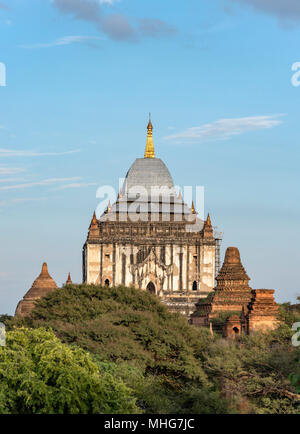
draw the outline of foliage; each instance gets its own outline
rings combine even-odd
[[[231,317],[229,316],[237,315],[239,318],[241,313],[240,311],[225,311],[223,312],[219,312],[217,316],[211,319],[211,320],[214,330],[219,331],[221,331],[223,327],[226,322],[227,318]]]
[[[300,304],[292,305],[289,303],[283,303],[279,305],[279,314],[278,316],[280,320],[291,327],[293,323],[298,322],[300,322]]]
[[[215,293],[215,291],[210,292],[205,298],[200,298],[198,302],[198,304],[205,304],[211,302]]]
[[[79,347],[71,347],[60,342],[53,332],[42,329],[31,330],[24,328],[20,328],[7,333],[6,346],[0,349],[0,413],[26,414],[31,413],[82,413],[86,414],[99,413],[133,413],[138,410],[129,388],[120,379],[116,380],[110,373],[102,373],[92,357]]]
[[[144,373],[162,376],[175,387],[177,382],[186,381],[193,381],[202,386],[208,386],[207,378],[198,359],[201,354],[201,347],[205,346],[211,338],[206,330],[198,330],[188,325],[187,321],[179,315],[172,314],[160,302],[158,298],[148,293],[131,288],[118,287],[112,288],[84,285],[72,285],[54,292],[38,302],[31,318],[23,320],[14,320],[14,324],[35,327],[51,327],[59,338],[66,343],[75,344],[97,355],[99,360],[118,363],[125,361],[140,368]]]
[[[118,384],[126,385],[128,394],[132,389],[139,410],[149,413],[214,413],[300,413],[300,398],[298,394],[300,347],[293,347],[291,343],[291,324],[298,319],[299,305],[280,305],[281,327],[275,331],[244,336],[239,340],[225,340],[216,333],[213,338],[206,328],[191,327],[183,317],[169,312],[159,299],[146,292],[124,287],[112,288],[83,285],[72,285],[56,291],[38,302],[30,318],[7,321],[7,327],[19,326],[53,328],[56,335],[66,344],[80,347],[92,353],[101,379],[107,376]],[[214,328],[225,321],[228,316],[237,312],[225,312],[216,318]]]
[[[12,320],[13,317],[7,314],[2,314],[4,315],[0,315],[0,323],[6,324],[11,320]]]
[[[300,401],[292,397],[289,379],[289,375],[298,366],[299,351],[291,346],[291,330],[284,324],[279,330],[267,333],[258,333],[245,337],[239,342],[227,340],[218,340],[207,349],[205,365],[208,375],[215,380],[216,387],[220,387],[223,392],[223,396],[227,398],[233,407],[237,405],[239,412],[266,413],[300,413]]]

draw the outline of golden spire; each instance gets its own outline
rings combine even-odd
[[[147,141],[144,158],[155,158],[155,153],[154,148],[152,130],[153,132],[153,127],[151,121],[151,115],[149,112],[149,122],[147,128]]]
[[[196,214],[196,211],[194,206],[194,202],[192,200],[192,214]]]

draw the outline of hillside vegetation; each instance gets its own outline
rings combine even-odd
[[[292,333],[290,326],[283,324],[279,330],[264,335],[260,334],[242,338],[240,342],[226,341],[218,336],[212,337],[207,329],[191,327],[185,318],[169,312],[158,298],[142,291],[124,287],[112,288],[83,285],[71,285],[58,290],[38,302],[30,318],[6,321],[10,328],[23,327],[38,329],[42,328],[51,329],[64,344],[81,348],[91,354],[103,375],[109,374],[117,381],[123,382],[136,399],[136,405],[140,411],[162,413],[299,413],[300,398],[297,394],[296,385],[291,382],[291,378],[298,379],[299,373],[300,348],[291,346]],[[284,305],[281,315],[290,322],[296,316]]]

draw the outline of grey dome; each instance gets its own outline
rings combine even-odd
[[[147,191],[148,194],[151,194],[151,187],[163,187],[171,189],[175,192],[174,185],[172,178],[168,169],[161,159],[155,158],[137,158],[127,173],[125,180],[123,191],[126,194],[130,193],[134,187],[144,187]]]

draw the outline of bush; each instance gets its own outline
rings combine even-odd
[[[43,329],[29,330],[25,328],[20,328],[7,333],[6,346],[0,349],[0,413],[24,414],[29,413],[54,413],[58,414],[69,413],[81,413],[85,414],[100,413],[133,413],[138,411],[130,389],[120,380],[116,380],[110,373],[101,373],[97,365],[90,355],[81,349],[62,344],[53,332]]]

